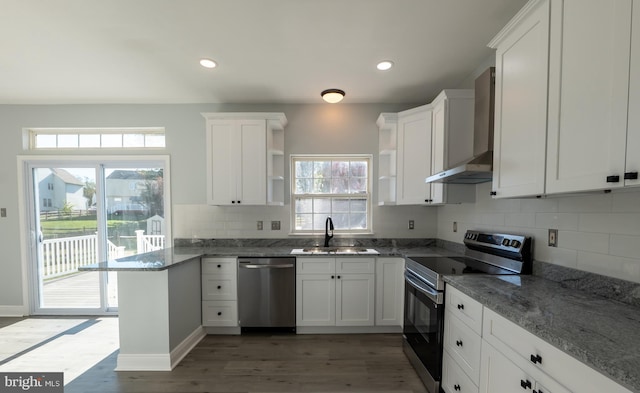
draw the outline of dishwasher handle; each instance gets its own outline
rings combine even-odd
[[[277,268],[275,269],[284,268],[292,268],[296,265],[292,264],[280,264],[276,265],[260,264],[251,264],[247,262],[240,262],[239,266],[240,268],[253,269],[268,269]]]

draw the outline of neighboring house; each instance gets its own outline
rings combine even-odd
[[[107,213],[116,215],[129,214],[146,215],[152,213],[157,213],[151,211],[148,201],[145,200],[144,194],[149,192],[149,187],[154,188],[153,186],[157,183],[156,177],[162,177],[162,173],[152,174],[135,170],[115,170],[106,177],[106,187]],[[158,214],[163,215],[163,212],[157,212]]]
[[[66,170],[58,168],[41,168],[36,171],[38,187],[38,195],[40,207],[40,211],[54,211],[61,210],[66,204],[70,205],[73,210],[82,210],[87,209],[87,200],[83,194],[84,183]]]

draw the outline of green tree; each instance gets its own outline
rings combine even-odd
[[[91,207],[94,196],[96,192],[96,186],[95,182],[88,179],[85,179],[85,184],[83,188],[83,195],[87,200],[87,207]]]

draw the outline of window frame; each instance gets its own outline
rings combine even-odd
[[[97,151],[101,152],[110,151],[124,151],[141,150],[148,151],[152,150],[157,151],[166,149],[166,132],[164,127],[105,127],[87,128],[80,127],[76,128],[32,128],[24,129],[25,139],[25,150],[34,151],[44,151],[53,152],[57,151],[66,152],[86,152]],[[37,137],[40,135],[48,135],[56,137],[56,146],[37,147]],[[96,135],[99,136],[99,146],[80,146],[80,136]],[[135,135],[143,135],[143,146],[123,146],[125,137]],[[78,135],[78,146],[60,146],[59,136]],[[163,146],[148,146],[146,138],[149,135],[154,135],[163,136],[164,141]],[[103,141],[103,136],[120,135],[120,146],[112,146]]]
[[[373,184],[373,154],[353,153],[355,154],[290,154],[290,199],[291,211],[290,235],[324,235],[324,229],[312,229],[308,230],[296,229],[296,200],[301,197],[314,198],[334,198],[338,197],[351,198],[366,199],[366,217],[367,227],[362,229],[335,229],[334,232],[337,237],[344,235],[373,235],[373,216],[372,212]],[[296,161],[367,161],[366,193],[357,194],[319,193],[296,194],[295,190],[296,184]]]

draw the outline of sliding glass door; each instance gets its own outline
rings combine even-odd
[[[117,272],[79,271],[80,267],[122,257],[164,248],[168,225],[165,212],[165,191],[168,186],[165,176],[165,161],[107,160],[62,160],[35,160],[28,163],[27,168],[30,200],[29,217],[32,240],[31,259],[32,314],[100,314],[117,312]]]

